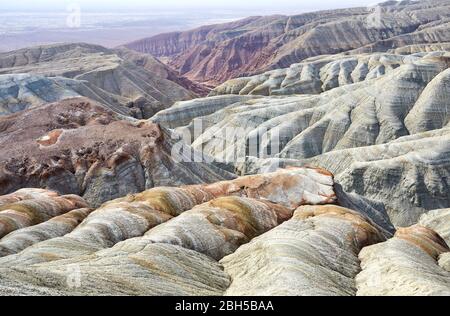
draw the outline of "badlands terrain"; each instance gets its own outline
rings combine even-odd
[[[0,295],[215,295],[238,296],[263,295],[450,295],[450,2],[446,0],[404,1],[388,1],[375,7],[315,12],[292,16],[257,17],[139,40],[113,49],[82,43],[58,44],[28,48],[0,54],[0,277]]]
[[[387,1],[375,7],[322,11],[290,16],[256,16],[225,24],[206,26],[187,31],[162,34],[129,43],[126,47],[166,59],[169,65],[191,79],[215,85],[231,78],[285,67],[309,57],[344,52],[384,52],[394,48],[412,45],[416,47],[426,44],[445,43],[450,41],[449,32],[449,0],[426,0],[420,1],[404,0],[402,1]]]

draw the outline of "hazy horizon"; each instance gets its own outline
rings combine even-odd
[[[80,0],[76,1],[60,0],[23,0],[13,2],[1,3],[0,8],[0,51],[7,51],[36,45],[66,42],[84,42],[111,47],[119,46],[128,42],[166,32],[181,31],[204,25],[231,21],[250,16],[280,14],[291,15],[320,10],[362,6],[366,6],[376,3],[372,0],[346,0],[342,1],[328,0],[311,1],[269,0],[250,1],[234,0],[207,1],[197,0],[186,1],[182,0],[149,1],[139,0],[118,1],[96,0]]]
[[[192,1],[180,0],[150,1],[140,0],[129,0],[125,2],[116,0],[79,0],[75,1],[71,0],[23,0],[21,1],[9,2],[1,4],[0,11],[27,12],[46,12],[65,11],[68,6],[76,5],[86,12],[111,12],[124,11],[128,12],[146,10],[171,11],[190,9],[195,10],[199,9],[204,10],[216,9],[223,10],[251,10],[255,12],[273,10],[274,12],[281,11],[288,13],[293,9],[304,11],[330,9],[371,5],[381,1],[367,0],[344,0],[340,1],[332,0],[306,1],[284,0],[260,0],[256,1],[228,0],[211,1],[199,0],[190,0]]]

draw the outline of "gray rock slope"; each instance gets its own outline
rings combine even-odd
[[[265,95],[319,94],[337,87],[372,79],[389,74],[401,65],[411,64],[425,56],[440,56],[445,55],[445,50],[440,51],[428,52],[416,52],[415,54],[405,55],[389,53],[371,53],[352,55],[343,54],[320,56],[308,59],[300,63],[293,64],[288,68],[274,70],[250,77],[244,77],[228,80],[211,91],[210,96],[228,94],[251,95]],[[434,49],[429,46],[424,46],[423,50],[429,48]],[[440,46],[435,49],[443,47]]]
[[[279,295],[301,295],[310,296],[337,295],[342,296],[355,295],[356,291],[355,276],[360,270],[358,254],[363,247],[384,240],[383,236],[360,215],[347,209],[331,205],[320,207],[307,206],[297,209],[292,219],[241,247],[234,253],[221,261],[227,273],[231,276],[232,281],[225,295],[239,296],[260,295],[264,296]]]
[[[345,66],[346,57],[324,57],[326,63],[317,69],[322,76],[317,78],[320,86],[329,86],[318,90],[316,95],[307,94],[279,96],[220,95],[179,104],[156,115],[152,120],[175,129],[191,141],[194,148],[219,159],[235,163],[242,173],[260,172],[278,165],[309,165],[322,167],[331,171],[345,192],[353,193],[374,203],[382,202],[394,224],[407,226],[415,223],[421,214],[429,210],[450,207],[449,174],[449,109],[448,105],[450,86],[449,55],[445,52],[432,52],[406,56],[379,54],[350,57],[352,67]],[[376,74],[372,78],[356,75],[355,68],[358,64]],[[310,87],[310,83],[299,81],[297,87]],[[344,79],[352,77],[362,79],[358,82]],[[250,89],[262,89],[258,84]],[[390,70],[381,72],[379,67]],[[282,70],[285,75],[290,70]]]
[[[6,75],[0,75],[0,115],[7,115],[16,113],[31,108],[42,106],[50,103],[64,100],[76,97],[86,96],[101,103],[106,107],[120,114],[129,116],[133,115],[130,109],[123,106],[110,94],[92,86],[87,82],[60,77],[46,77],[38,75],[24,74],[8,74]],[[123,97],[118,100],[125,101]]]
[[[58,44],[28,48],[0,54],[0,74],[7,74],[11,76],[0,76],[0,114],[6,114],[41,104],[44,101],[57,101],[72,96],[79,95],[91,98],[123,114],[138,117],[147,117],[179,100],[191,99],[197,95],[183,86],[184,82],[171,70],[149,55],[138,54],[124,49],[114,51],[99,46],[82,44]],[[16,75],[25,73],[31,76]]]

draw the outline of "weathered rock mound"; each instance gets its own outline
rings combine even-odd
[[[420,226],[399,229],[394,237],[375,222],[379,219],[373,214],[334,205],[339,202],[338,192],[333,189],[333,177],[323,169],[301,168],[287,168],[276,172],[242,177],[212,184],[175,187],[159,187],[107,202],[96,210],[78,209],[51,218],[40,224],[15,230],[0,240],[0,247],[10,246],[11,253],[4,253],[0,261],[0,295],[26,294],[31,295],[329,295],[447,295],[450,288],[449,248],[443,239],[432,229]],[[0,197],[0,205],[59,198],[56,193],[38,189],[23,189],[13,194]],[[429,213],[423,221],[439,230],[448,219],[446,209]]]
[[[36,189],[22,189],[6,197],[11,202],[0,205],[0,239],[13,231],[41,223],[50,219],[58,215],[61,215],[75,209],[84,208],[88,206],[86,202],[81,198],[75,195],[71,195],[59,196],[53,192],[43,191],[37,191],[40,193],[35,195]],[[13,201],[16,197],[18,201]]]
[[[227,94],[252,95],[260,95],[267,96],[272,95],[317,94],[342,86],[359,82],[378,78],[389,74],[399,67],[406,64],[413,64],[425,56],[438,58],[445,55],[445,51],[437,51],[428,53],[422,52],[410,55],[405,55],[381,53],[356,55],[342,55],[320,56],[315,58],[311,58],[301,63],[293,64],[288,68],[274,70],[250,77],[244,77],[230,80],[215,88],[209,95],[211,96]]]
[[[421,216],[420,221],[419,219],[419,224],[423,226],[433,230],[439,234],[446,242],[448,244],[450,244],[450,209],[436,209],[438,210],[433,210]]]
[[[291,217],[293,211],[300,205],[331,203],[335,201],[331,175],[322,170],[292,168],[274,173],[244,177],[234,180],[205,185],[186,186],[178,188],[156,188],[107,203],[88,215],[74,230],[63,236],[39,242],[19,253],[1,258],[0,294],[12,294],[22,291],[28,294],[52,293],[57,294],[88,294],[213,295],[223,294],[229,284],[229,278],[217,261],[231,253],[254,237],[266,232]],[[68,282],[66,273],[73,268],[80,272],[80,284]],[[19,230],[3,242],[20,242],[23,231]],[[50,225],[58,218],[54,218],[46,223]]]
[[[357,255],[364,246],[383,241],[384,237],[365,219],[357,213],[337,206],[328,205],[320,207],[305,206],[296,210],[293,218],[276,228],[244,245],[231,255],[221,261],[227,273],[231,276],[232,280],[231,284],[227,290],[225,295],[240,296],[251,296],[258,295],[267,296],[280,295],[299,296],[336,295],[343,296],[356,294],[356,288],[354,279],[359,270],[359,261]]]
[[[435,232],[422,226],[417,225],[409,228],[399,230],[395,237],[386,242],[365,248],[360,253],[362,272],[357,276],[356,281],[359,295],[405,295],[410,296],[417,295],[421,296],[428,295],[434,296],[441,295],[450,296],[450,267],[447,262],[450,249],[443,239]]]

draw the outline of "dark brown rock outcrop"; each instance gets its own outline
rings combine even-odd
[[[220,165],[197,162],[174,162],[171,150],[177,139],[171,137],[171,133],[155,124],[145,121],[127,120],[93,101],[85,98],[75,98],[27,110],[8,116],[0,117],[0,192],[5,194],[24,187],[40,187],[55,190],[63,194],[73,193],[83,196],[94,206],[99,206],[102,202],[160,185],[175,185],[211,182],[234,177]]]

